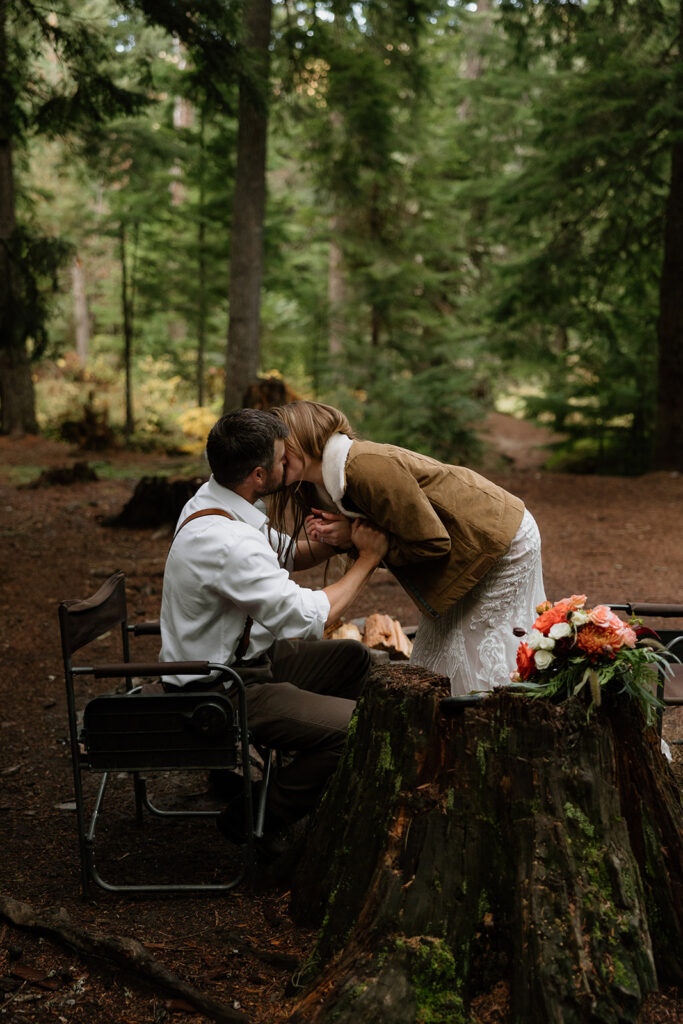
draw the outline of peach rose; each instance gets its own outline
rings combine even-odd
[[[610,627],[615,628],[619,628],[623,621],[606,605],[598,605],[593,608],[588,610],[587,615],[590,622],[599,627],[604,628]]]
[[[626,623],[607,606],[600,605],[588,611],[588,618],[591,623],[602,629],[609,630],[620,638],[619,649],[624,646],[630,647],[634,647],[637,639],[636,634]]]
[[[637,635],[635,631],[625,623],[621,622],[620,628],[614,627],[619,633],[622,639],[622,645],[631,648],[635,647],[637,640]]]

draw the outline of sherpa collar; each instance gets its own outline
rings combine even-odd
[[[333,501],[344,514],[353,516],[353,513],[344,508],[342,501],[346,486],[345,466],[352,441],[346,434],[336,433],[329,438],[324,447],[322,457],[322,475],[325,488]]]

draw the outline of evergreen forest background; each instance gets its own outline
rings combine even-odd
[[[45,5],[29,0],[0,0],[0,429],[5,433],[42,432],[64,437],[84,415],[104,422],[129,445],[199,445],[217,414],[234,407],[257,374],[280,374],[295,394],[341,405],[362,435],[411,447],[453,462],[477,458],[477,424],[491,408],[532,417],[564,438],[549,466],[628,474],[683,467],[683,118],[682,8],[671,0],[478,0],[478,4],[447,0],[62,0]]]

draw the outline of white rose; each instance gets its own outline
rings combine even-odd
[[[556,640],[571,635],[572,629],[568,622],[560,622],[552,625],[549,631],[549,636]]]
[[[530,648],[535,651],[540,647],[540,640],[543,639],[543,635],[540,631],[536,629],[532,629],[529,633],[527,639],[527,643]]]
[[[534,651],[543,649],[548,650],[552,650],[555,645],[555,641],[550,637],[545,635],[540,631],[536,629],[532,629],[528,636],[527,642],[529,647]]]
[[[548,649],[541,649],[536,652],[534,656],[536,667],[539,671],[543,671],[549,667],[555,659],[555,657]]]
[[[578,627],[586,624],[589,620],[589,616],[583,611],[578,610],[571,612],[571,621],[572,625]]]

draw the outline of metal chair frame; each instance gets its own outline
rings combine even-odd
[[[92,883],[107,891],[118,893],[224,893],[238,885],[254,864],[254,839],[262,834],[266,797],[272,762],[271,750],[256,748],[263,759],[263,771],[255,816],[252,795],[252,763],[244,683],[237,672],[228,665],[210,662],[131,662],[129,636],[159,634],[159,623],[129,624],[127,616],[124,573],[118,572],[109,577],[92,597],[79,601],[62,601],[58,607],[65,677],[83,895],[89,897]],[[166,810],[156,806],[149,797],[145,772],[234,769],[241,759],[243,778],[243,805],[245,840],[238,872],[222,883],[115,883],[104,880],[97,869],[95,849],[96,830],[111,772],[129,772],[133,778],[136,818],[141,823],[144,809],[157,816],[171,818],[217,817],[219,810]],[[135,678],[166,674],[213,678],[207,691],[147,694],[132,682]],[[123,661],[110,664],[74,664],[73,655],[105,633],[119,628]],[[125,692],[96,696],[86,704],[83,714],[83,728],[79,730],[75,680],[88,676],[97,679],[125,679]],[[83,772],[100,773],[101,779],[89,819],[83,789]],[[222,682],[223,693],[214,689]]]

